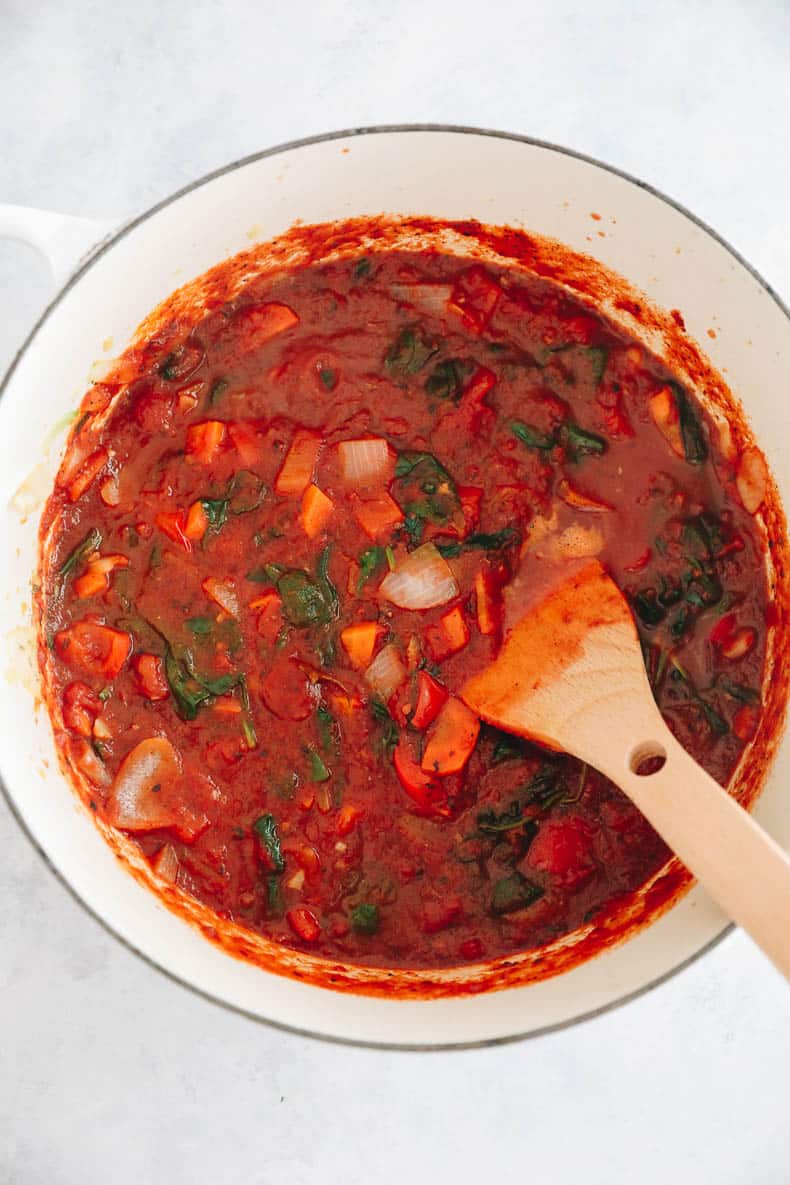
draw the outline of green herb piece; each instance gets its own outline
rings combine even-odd
[[[606,452],[608,445],[604,438],[583,428],[571,420],[559,427],[558,439],[568,450],[574,460],[578,460],[581,455],[601,455]]]
[[[529,448],[544,451],[552,450],[555,443],[554,435],[550,436],[521,421],[511,421],[509,425],[510,431],[525,445]]]
[[[357,594],[361,593],[365,585],[382,565],[386,558],[385,549],[379,546],[373,546],[362,552],[358,560],[359,572],[357,583]]]
[[[366,258],[362,258],[357,261],[354,267],[352,274],[354,279],[357,280],[364,278],[370,273],[371,267],[371,261]]]
[[[108,701],[111,697],[112,693],[112,689],[110,686],[106,686],[99,691],[98,696],[99,700],[104,703]]]
[[[689,398],[683,389],[677,383],[670,383],[674,395],[676,408],[678,413],[679,424],[686,460],[691,464],[701,464],[708,458],[708,447],[701,422]]]
[[[521,827],[526,821],[520,801],[515,799],[506,810],[497,814],[494,810],[489,810],[478,813],[477,818],[477,827],[480,832],[487,835],[497,835]]]
[[[491,903],[492,912],[497,915],[507,914],[528,907],[544,895],[544,890],[539,886],[528,880],[516,871],[494,883],[492,894]]]
[[[319,377],[323,385],[327,391],[333,391],[337,383],[337,374],[332,368],[322,368],[319,372]]]
[[[283,872],[285,868],[285,861],[282,854],[280,837],[276,820],[270,812],[259,817],[253,824],[253,828],[269,858],[272,866],[277,873]]]
[[[176,352],[172,352],[167,355],[158,368],[159,375],[166,381],[174,381],[178,376],[178,356]]]
[[[525,755],[524,742],[519,738],[506,733],[497,732],[491,759],[493,766],[509,760],[523,759]]]
[[[149,572],[154,570],[161,566],[162,560],[162,555],[160,543],[156,542],[152,546],[149,555],[149,565],[148,563]]]
[[[98,528],[93,527],[84,538],[72,551],[58,570],[57,575],[62,580],[84,562],[90,554],[98,550],[102,542],[102,535]]]
[[[437,352],[437,347],[423,338],[417,329],[412,327],[403,330],[395,342],[387,352],[384,362],[386,368],[391,375],[402,378],[418,373]]]
[[[208,617],[194,617],[187,619],[186,624],[187,628],[197,636],[205,636],[210,634],[214,625],[214,621]]]
[[[742,684],[737,684],[720,678],[717,685],[727,696],[739,702],[749,704],[757,704],[761,702],[761,695],[755,690]]]
[[[310,765],[310,773],[311,781],[318,783],[328,781],[331,777],[331,773],[320,755],[317,751],[310,747],[308,747],[307,753]]]
[[[234,515],[242,515],[253,511],[259,508],[265,499],[267,490],[262,481],[255,472],[244,469],[236,472],[230,480],[226,493],[229,503],[229,511]]]
[[[246,744],[249,749],[255,748],[258,743],[257,735],[252,721],[249,716],[243,714],[241,722],[242,730]]]
[[[426,393],[444,400],[450,400],[457,401],[460,397],[467,379],[473,369],[473,365],[461,359],[455,358],[439,362],[425,382],[425,389]]]
[[[606,347],[598,346],[586,348],[587,357],[590,360],[594,384],[597,388],[600,384],[607,366],[609,352]]]
[[[520,542],[520,537],[517,531],[509,526],[496,533],[475,533],[458,542],[443,544],[437,544],[437,548],[444,557],[453,558],[459,555],[462,551],[478,549],[488,551],[500,550]]]
[[[229,381],[223,378],[219,378],[214,380],[210,388],[208,401],[210,406],[214,407],[219,401],[229,385]]]
[[[355,932],[367,935],[372,935],[378,931],[380,924],[380,914],[379,907],[373,903],[360,903],[351,910],[351,923]]]
[[[399,732],[395,721],[383,701],[375,697],[371,697],[369,701],[369,708],[374,720],[382,727],[381,738],[381,746],[384,753],[388,756],[398,743],[399,739]]]
[[[632,603],[637,614],[644,625],[651,628],[660,623],[666,615],[666,610],[658,601],[655,589],[651,587],[639,592],[632,597]]]
[[[673,678],[682,681],[685,685],[689,699],[695,702],[705,717],[707,722],[713,733],[720,736],[730,731],[727,723],[714,707],[705,700],[695,685],[689,674],[677,659],[673,657],[670,660],[674,669]]]
[[[318,706],[316,713],[318,730],[321,746],[325,752],[331,752],[335,750],[337,746],[336,741],[336,725],[334,719],[329,711],[324,706]]]
[[[268,584],[277,583],[273,581],[267,569],[262,567],[251,569],[246,575],[246,579],[253,583]]]
[[[284,912],[284,905],[281,884],[278,875],[272,874],[267,877],[266,882],[268,911],[270,916],[281,916]]]
[[[331,555],[331,545],[327,545],[320,554],[317,565],[317,576],[319,584],[326,601],[330,607],[331,617],[337,617],[339,610],[339,599],[337,591],[329,576],[329,566]]]
[[[396,566],[395,554],[393,549],[389,544],[384,548],[388,567],[390,571],[394,571]]]
[[[414,514],[410,514],[405,517],[402,525],[402,529],[405,533],[412,548],[416,547],[420,543],[425,527],[425,520]]]

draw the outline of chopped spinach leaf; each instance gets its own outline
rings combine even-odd
[[[280,837],[276,821],[272,813],[266,813],[258,818],[254,823],[253,828],[267,854],[272,866],[276,872],[281,873],[285,868],[285,861],[282,854]]]
[[[761,700],[760,694],[755,690],[742,684],[737,684],[724,679],[719,679],[717,685],[727,696],[739,702],[749,704],[758,704]]]
[[[597,388],[600,384],[607,366],[609,350],[606,347],[598,346],[595,346],[586,348],[586,353],[591,364],[593,380]]]
[[[505,761],[525,758],[525,746],[523,741],[519,738],[503,732],[497,732],[491,759],[493,766]]]
[[[205,636],[211,633],[214,623],[213,619],[206,617],[193,617],[186,620],[186,626],[191,632],[197,636]]]
[[[608,445],[604,438],[581,427],[573,421],[568,421],[558,429],[557,437],[559,441],[568,451],[574,460],[578,460],[582,455],[601,455],[606,452]]]
[[[473,369],[473,365],[461,359],[453,358],[439,362],[425,382],[425,389],[426,393],[444,400],[450,400],[457,401],[460,397],[467,379]]]
[[[704,462],[708,455],[708,447],[701,422],[698,415],[685,391],[677,383],[671,383],[678,415],[680,429],[686,460],[691,464],[699,464]]]
[[[556,442],[554,436],[543,433],[532,426],[521,421],[511,421],[509,427],[512,433],[524,444],[529,448],[544,451],[551,450]]]
[[[332,368],[322,368],[319,372],[319,377],[326,390],[331,391],[334,389],[337,384],[337,374]]]
[[[358,934],[372,935],[378,931],[380,924],[380,914],[379,907],[373,903],[360,903],[351,910],[351,921],[352,927]]]
[[[364,278],[369,275],[371,268],[371,261],[367,258],[362,258],[357,261],[354,267],[352,274],[354,279],[357,280]]]
[[[319,753],[314,749],[309,746],[307,753],[310,766],[310,773],[311,781],[318,783],[328,781],[331,777],[331,773]]]
[[[208,401],[210,406],[215,406],[219,401],[221,397],[229,386],[229,382],[223,378],[216,378],[212,384],[209,393]]]
[[[379,546],[373,546],[361,553],[358,563],[359,573],[356,590],[359,595],[365,585],[383,564],[386,558],[385,549]]]
[[[453,543],[437,544],[437,548],[444,557],[451,558],[458,556],[462,551],[475,549],[489,551],[499,550],[514,545],[520,541],[520,536],[514,528],[507,527],[496,533],[475,533],[462,540]]]
[[[58,570],[57,574],[61,581],[86,560],[89,555],[98,550],[102,542],[102,535],[98,528],[93,527],[86,535],[84,539],[75,547]]]
[[[385,356],[385,366],[391,375],[399,377],[406,377],[418,373],[437,352],[438,347],[422,337],[418,329],[411,327],[402,331]]]
[[[369,707],[374,720],[382,727],[381,738],[381,746],[384,753],[388,755],[398,743],[399,735],[396,723],[383,701],[374,697],[369,700]]]
[[[513,872],[508,876],[501,879],[494,884],[491,899],[491,909],[494,914],[500,915],[526,908],[545,894],[543,889],[517,872]]]

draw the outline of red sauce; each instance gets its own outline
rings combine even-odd
[[[769,486],[761,456],[720,433],[693,394],[641,346],[547,278],[436,253],[383,250],[251,277],[238,292],[238,261],[213,272],[210,300],[151,324],[106,382],[89,391],[45,515],[40,628],[48,704],[64,757],[100,819],[130,836],[161,877],[223,918],[275,942],[343,963],[386,968],[444,968],[536,950],[590,922],[601,924],[670,863],[668,850],[622,793],[592,769],[481,727],[453,693],[502,643],[505,589],[529,551],[599,557],[632,601],[658,706],[686,749],[725,785],[761,723],[768,592],[762,536],[754,517]],[[679,879],[671,875],[650,892],[659,905]],[[520,259],[535,248],[513,232],[495,232],[519,245]]]

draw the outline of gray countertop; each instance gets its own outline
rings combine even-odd
[[[142,1182],[274,1185],[499,1179],[592,1185],[785,1185],[790,1178],[784,1079],[790,1048],[787,988],[742,934],[730,935],[715,951],[664,986],[614,1013],[554,1035],[496,1049],[428,1054],[381,1052],[335,1046],[268,1029],[206,1002],[153,971],[106,934],[56,882],[0,802],[0,1181],[21,1185],[137,1185]],[[0,199],[99,217],[134,213],[216,166],[270,144],[337,127],[415,121],[464,123],[522,132],[573,147],[634,173],[681,201],[723,234],[786,298],[790,293],[788,110],[790,106],[790,6],[783,0],[557,3],[380,2],[196,3],[3,0],[0,8]],[[0,362],[8,361],[49,291],[46,267],[29,248],[0,241]]]

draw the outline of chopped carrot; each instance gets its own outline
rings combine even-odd
[[[81,621],[58,632],[54,640],[55,650],[59,657],[70,666],[80,669],[92,675],[102,674],[114,679],[131,652],[132,642],[128,634],[91,621]]]
[[[239,700],[227,695],[216,699],[213,705],[213,710],[218,713],[224,715],[239,715],[242,711],[242,705]]]
[[[344,836],[350,833],[355,827],[358,820],[363,817],[364,811],[362,807],[349,803],[345,803],[341,808],[338,815],[336,829],[339,835]]]
[[[192,551],[191,543],[185,532],[185,521],[182,512],[158,512],[155,517],[155,523],[169,538],[178,543],[188,552]]]
[[[90,455],[81,466],[69,487],[69,500],[75,503],[89,487],[95,478],[104,467],[107,462],[109,455],[106,449],[99,449]]]
[[[314,538],[322,533],[334,509],[334,502],[316,485],[312,483],[305,489],[302,499],[300,518],[300,524],[309,538]]]
[[[283,626],[282,607],[282,599],[275,589],[270,589],[258,596],[250,604],[250,609],[260,610],[257,622],[257,632],[267,642],[273,645],[277,639]]]
[[[357,696],[352,693],[341,692],[333,690],[329,692],[329,698],[333,709],[343,715],[350,715],[354,712],[362,709],[362,700]]]
[[[275,491],[283,497],[301,497],[313,478],[315,468],[322,445],[320,434],[307,430],[298,430],[295,435],[275,481]]]
[[[470,640],[470,630],[460,606],[456,606],[441,617],[437,626],[430,626],[425,631],[425,639],[429,649],[435,661],[442,661],[464,648]]]
[[[353,559],[349,564],[347,580],[347,591],[349,595],[358,596],[358,586],[360,574],[360,565]]]
[[[203,464],[210,464],[216,457],[225,435],[225,425],[222,421],[209,420],[190,426],[187,431],[185,452]]]
[[[391,496],[384,492],[374,498],[362,500],[355,499],[353,503],[353,513],[359,524],[368,536],[373,540],[388,532],[395,526],[403,521],[404,517],[402,510]]]
[[[467,762],[476,744],[480,726],[477,716],[458,698],[451,696],[441,710],[429,735],[421,765],[424,772],[443,776],[459,772]]]
[[[613,508],[609,503],[586,494],[576,488],[566,479],[561,479],[557,486],[557,492],[559,496],[565,503],[573,508],[593,512],[611,511]]]
[[[359,669],[365,669],[370,663],[374,655],[377,644],[386,632],[386,627],[375,622],[362,622],[344,628],[341,632],[341,642],[353,666]]]
[[[476,607],[478,627],[481,634],[489,636],[496,633],[499,626],[499,601],[496,588],[489,572],[482,568],[476,575],[475,582]]]
[[[86,598],[107,589],[109,585],[111,572],[117,567],[127,567],[129,563],[127,556],[119,555],[100,556],[97,554],[88,561],[87,569],[79,578],[74,581],[74,590],[78,598]]]
[[[189,508],[186,517],[185,525],[183,529],[183,533],[188,539],[197,541],[201,539],[205,534],[209,524],[209,520],[202,502],[197,500]]]

